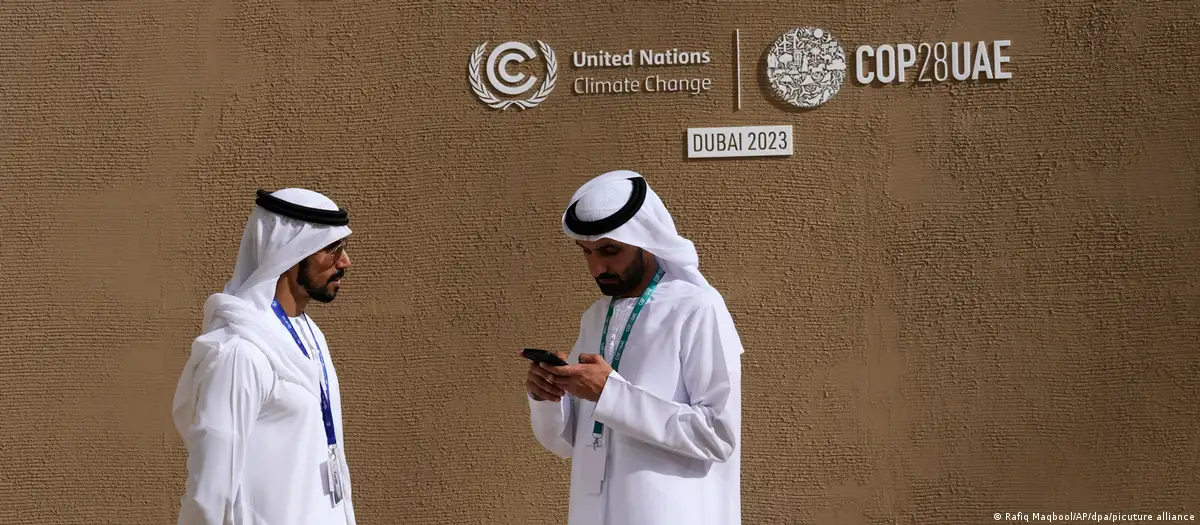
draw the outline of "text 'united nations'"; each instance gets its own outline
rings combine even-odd
[[[620,78],[598,78],[589,76],[577,77],[572,84],[572,93],[579,95],[650,93],[684,93],[695,96],[708,92],[712,87],[712,78],[683,74],[669,76],[655,73],[641,78],[624,77]],[[701,66],[711,64],[711,51],[682,51],[676,48],[659,51],[651,49],[629,49],[623,52],[595,51],[573,51],[571,64],[576,68],[598,68],[681,66]]]

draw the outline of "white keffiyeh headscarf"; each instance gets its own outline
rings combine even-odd
[[[210,296],[204,306],[203,334],[193,342],[191,354],[181,376],[174,399],[176,418],[188,419],[187,411],[179,412],[191,405],[197,379],[206,376],[208,356],[229,339],[226,329],[260,348],[280,378],[300,384],[317,396],[319,392],[319,369],[296,348],[294,340],[272,311],[278,279],[282,274],[305,258],[351,233],[349,226],[333,226],[306,222],[278,214],[256,205],[244,230],[233,276],[221,292]],[[273,196],[296,205],[328,211],[338,211],[336,204],[322,194],[305,189],[289,188],[273,192]]]
[[[594,235],[582,235],[572,231],[567,225],[567,211],[562,216],[563,231],[571,238],[590,242],[605,238],[642,248],[651,253],[663,264],[665,270],[688,282],[704,288],[712,288],[699,270],[698,256],[694,244],[677,233],[672,217],[659,197],[647,184],[645,201],[632,218],[612,231]],[[640,174],[627,170],[617,170],[600,175],[587,182],[574,193],[568,205],[574,204],[576,217],[583,221],[595,221],[613,215],[629,201],[633,191],[632,178],[645,179]]]

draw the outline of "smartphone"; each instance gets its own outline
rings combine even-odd
[[[556,366],[566,366],[568,364],[556,355],[548,351],[534,348],[524,348],[523,352],[523,356],[532,361],[545,363]]]

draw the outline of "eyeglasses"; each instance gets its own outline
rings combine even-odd
[[[348,241],[339,241],[329,245],[321,250],[335,259],[340,259],[346,249]]]

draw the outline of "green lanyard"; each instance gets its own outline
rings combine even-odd
[[[639,299],[631,313],[617,347],[614,352],[612,359],[611,366],[614,370],[618,368],[623,351],[632,328],[642,308],[654,291],[664,274],[661,265],[655,275]],[[600,354],[603,359],[604,350],[607,345],[607,336],[616,298],[615,297],[610,301],[603,329],[600,348]],[[597,441],[603,433],[603,424],[597,421],[593,427],[593,434]]]

